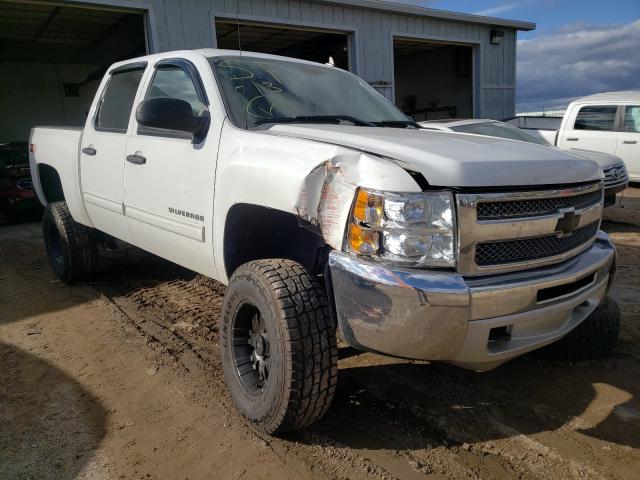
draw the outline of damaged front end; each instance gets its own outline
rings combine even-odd
[[[470,277],[460,271],[455,196],[452,191],[421,188],[407,171],[392,161],[364,153],[339,155],[317,166],[306,177],[295,208],[299,218],[314,225],[330,247],[326,270],[326,279],[336,321],[346,342],[358,349],[406,358],[449,362],[476,371],[489,370],[515,357],[558,340],[575,328],[595,310],[606,294],[616,250],[602,231],[588,249],[564,262],[551,263],[535,270],[519,268],[507,273]],[[539,293],[563,291],[557,298],[541,298]],[[436,237],[448,237],[449,241],[435,241]]]
[[[422,175],[401,162],[362,152],[348,152],[339,154],[318,165],[304,178],[295,207],[298,217],[302,220],[318,227],[318,232],[329,246],[337,250],[342,250],[353,204],[359,187],[406,192],[421,192],[421,187],[414,177]]]

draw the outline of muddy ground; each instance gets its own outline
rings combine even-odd
[[[577,364],[546,362],[530,357],[520,358],[489,373],[478,374],[443,365],[403,361],[341,348],[338,393],[326,418],[306,431],[280,438],[261,437],[251,432],[237,415],[223,386],[218,352],[216,323],[224,291],[222,286],[130,247],[104,256],[99,274],[92,284],[66,287],[55,279],[46,262],[38,223],[0,227],[0,478],[102,479],[139,478],[143,479],[328,478],[352,479],[497,478],[581,479],[586,478],[638,478],[640,456],[640,227],[609,223],[604,225],[619,249],[619,273],[612,293],[623,309],[623,327],[617,352],[611,359]]]

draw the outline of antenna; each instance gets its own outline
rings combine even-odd
[[[237,30],[238,46],[240,61],[241,70],[242,88],[242,94],[245,101],[244,110],[244,129],[247,130],[247,104],[245,92],[245,79],[243,62],[242,49],[241,32],[241,28],[239,18],[239,8],[240,0],[236,0],[236,20]]]
[[[236,19],[237,31],[238,45],[238,49],[240,53],[240,57],[242,58],[242,51],[241,34],[241,30],[239,18],[239,6],[240,0],[236,0]]]

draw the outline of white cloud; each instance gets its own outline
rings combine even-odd
[[[504,4],[474,12],[477,15],[490,16],[494,16],[503,14],[514,9],[530,3],[533,0],[522,0]]]
[[[589,26],[577,23],[566,25],[553,34],[525,40],[518,41],[517,60],[517,102],[519,111],[528,111],[565,106],[572,98],[605,91],[640,89],[640,20],[624,25]]]

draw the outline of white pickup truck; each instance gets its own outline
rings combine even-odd
[[[592,95],[575,100],[568,106],[563,118],[545,117],[516,117],[505,121],[522,129],[533,135],[545,140],[551,144],[564,149],[576,149],[600,152],[615,155],[623,160],[628,171],[629,179],[633,182],[640,182],[640,90],[635,91],[609,92]]]
[[[547,147],[495,138],[423,131],[359,77],[334,67],[268,55],[207,49],[161,53],[112,65],[100,85],[83,129],[34,127],[30,141],[30,159],[35,189],[45,208],[43,227],[46,250],[55,274],[67,284],[87,280],[97,265],[98,239],[106,236],[127,242],[228,285],[219,326],[221,355],[226,382],[237,407],[254,427],[270,434],[301,428],[320,418],[328,408],[336,389],[338,356],[336,328],[348,344],[360,349],[412,359],[448,362],[479,371],[491,369],[519,355],[540,348],[550,358],[585,359],[609,354],[618,338],[619,310],[607,294],[615,269],[615,248],[600,227],[603,204],[603,176],[597,163]]]

